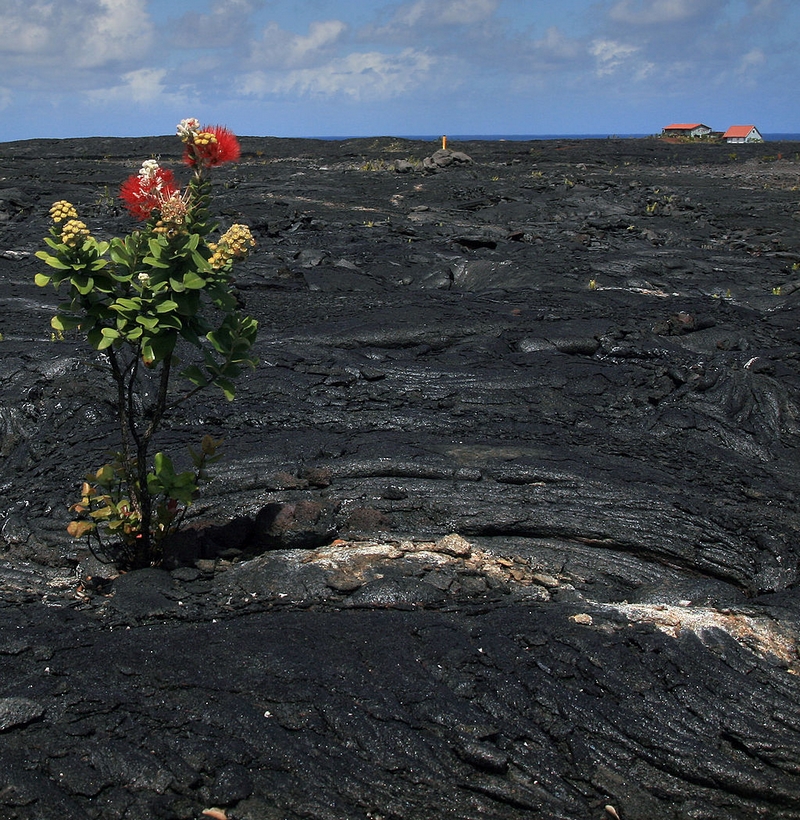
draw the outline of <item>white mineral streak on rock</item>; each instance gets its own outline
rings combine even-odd
[[[658,604],[651,605],[641,604],[618,603],[598,605],[603,609],[613,609],[625,615],[630,621],[651,623],[663,632],[676,638],[684,631],[694,632],[702,641],[705,633],[713,629],[722,630],[740,644],[761,655],[771,655],[788,664],[800,666],[796,638],[770,618],[759,618],[727,610],[719,610],[707,607]]]

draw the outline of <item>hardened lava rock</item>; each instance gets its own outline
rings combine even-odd
[[[32,283],[51,204],[68,199],[98,238],[126,233],[132,224],[114,197],[119,181],[154,155],[168,166],[174,138],[18,142],[0,146],[0,802],[10,820],[225,817],[231,820],[434,820],[551,818],[562,820],[800,819],[800,605],[798,597],[798,385],[800,223],[797,219],[798,144],[725,147],[630,139],[449,144],[472,161],[432,163],[437,144],[394,139],[327,141],[243,138],[241,161],[215,176],[220,229],[247,224],[257,244],[236,278],[236,297],[259,322],[258,368],[242,379],[235,403],[205,392],[173,413],[158,448],[177,455],[209,434],[223,441],[218,462],[162,566],[122,574],[69,538],[64,529],[84,476],[115,447],[112,386],[98,380],[97,354],[48,325],[58,298]]]

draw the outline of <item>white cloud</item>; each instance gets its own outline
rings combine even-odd
[[[154,28],[147,11],[145,0],[99,0],[99,10],[87,20],[79,39],[78,58],[78,65],[85,68],[93,68],[113,63],[140,59],[148,53],[153,42]]]
[[[337,43],[342,34],[346,31],[347,27],[343,22],[336,20],[315,22],[310,25],[308,35],[293,38],[289,45],[289,64],[303,64],[308,58],[312,58],[318,53]]]
[[[633,79],[639,82],[643,81],[658,73],[658,67],[654,62],[644,61],[646,62],[637,63]]]
[[[329,58],[347,30],[346,24],[337,20],[311,22],[307,35],[298,35],[281,29],[276,23],[272,23],[264,29],[260,41],[253,43],[248,63],[252,67],[258,69],[275,67],[291,69],[313,66]]]
[[[724,0],[618,0],[609,12],[610,19],[618,23],[637,25],[654,25],[682,23],[695,18],[715,9],[719,9],[724,4]]]
[[[38,21],[43,18],[47,18],[47,14],[39,3],[33,3],[24,8],[6,10],[3,15],[3,24],[0,28],[0,53],[7,59],[20,55],[29,54],[33,55],[45,53],[50,41],[50,32],[47,26]]]
[[[780,10],[785,18],[789,6],[782,0],[624,0],[615,0],[608,9],[603,34],[596,37],[593,50],[599,76],[607,76],[619,70],[623,64],[632,80],[644,80],[660,77],[663,88],[673,94],[695,94],[701,89],[739,83],[744,79],[752,85],[764,65],[768,65],[782,49],[780,42],[781,31],[776,16]],[[638,53],[624,54],[624,46],[638,49]],[[623,51],[615,49],[621,42]]]
[[[745,73],[756,67],[766,63],[766,56],[761,49],[755,48],[747,52],[741,59],[738,70],[742,73]]]
[[[493,15],[499,4],[499,0],[417,0],[415,2],[401,6],[394,15],[394,21],[400,25],[415,26],[421,23],[434,26],[471,25],[487,20]]]
[[[750,7],[752,15],[756,17],[772,17],[781,14],[785,9],[785,4],[786,0],[746,0],[748,6]]]
[[[123,76],[133,101],[139,103],[149,103],[164,95],[165,87],[162,82],[167,72],[162,69],[139,69]]]
[[[561,30],[553,26],[547,29],[544,37],[534,42],[533,46],[539,57],[549,62],[556,62],[571,61],[580,57],[583,52],[580,42],[576,39],[567,37]]]
[[[373,52],[352,53],[344,57],[334,59],[319,67],[293,70],[285,73],[252,72],[241,79],[239,90],[242,94],[256,96],[281,95],[299,95],[303,97],[323,97],[342,96],[356,101],[369,100],[386,100],[402,96],[423,84],[433,71],[437,61],[429,55],[409,48],[396,55]]]
[[[741,87],[752,88],[756,86],[756,80],[760,73],[759,69],[767,63],[767,58],[764,52],[758,48],[754,48],[743,54],[738,64],[731,73],[735,82]],[[720,77],[721,80],[725,81],[724,77]]]
[[[10,9],[4,9],[0,34],[0,51],[7,77],[9,68],[58,68],[60,80],[80,69],[96,69],[114,65],[135,63],[147,55],[154,41],[154,27],[148,14],[146,0],[60,0],[56,2],[33,1],[13,3]]]
[[[605,39],[598,39],[591,44],[590,52],[596,61],[596,72],[600,77],[612,74],[640,50],[638,47]]]
[[[93,104],[102,105],[117,103],[132,103],[143,106],[182,104],[187,101],[187,95],[170,90],[164,81],[167,74],[166,69],[145,68],[125,73],[121,78],[121,82],[111,87],[94,90],[87,92],[87,97]]]
[[[191,12],[178,19],[170,26],[169,39],[176,47],[191,49],[227,48],[236,45],[241,45],[250,35],[251,15],[260,5],[258,0],[216,0],[209,15]]]

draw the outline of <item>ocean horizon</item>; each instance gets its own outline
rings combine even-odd
[[[484,141],[533,141],[566,140],[631,139],[640,139],[659,136],[659,133],[653,134],[640,133],[636,134],[617,134],[593,133],[591,134],[560,134],[514,135],[510,134],[480,135],[446,134],[447,138],[451,142]],[[389,137],[419,141],[440,141],[443,135],[397,135],[387,134],[381,135],[314,136],[308,138],[330,141],[336,141],[354,139]],[[763,133],[765,142],[800,141],[800,133],[793,133]]]
[[[632,133],[628,134],[587,133],[581,134],[567,133],[555,134],[446,134],[449,143],[481,141],[502,141],[517,142],[571,140],[627,140],[655,138],[661,134]],[[313,135],[306,136],[269,134],[265,135],[249,134],[241,134],[241,138],[308,139],[326,141],[340,141],[360,139],[400,139],[438,143],[444,135],[389,134]],[[76,140],[106,138],[113,139],[136,139],[159,136],[167,137],[171,135],[101,135],[97,134],[71,137],[31,137],[8,140],[0,138],[0,144],[6,144],[44,139],[51,140]],[[763,133],[764,142],[800,142],[800,132]]]

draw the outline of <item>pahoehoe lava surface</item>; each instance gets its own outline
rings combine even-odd
[[[207,432],[224,439],[224,454],[165,567],[120,574],[82,552],[63,529],[81,479],[114,445],[114,425],[94,353],[76,339],[52,339],[49,321],[59,297],[32,284],[52,201],[70,199],[96,236],[119,235],[133,226],[114,198],[119,183],[148,157],[179,158],[174,138],[28,141],[0,145],[0,796],[4,818],[198,818],[211,808],[233,820],[414,820],[530,817],[599,820],[800,818],[799,508],[800,144],[681,145],[652,140],[477,142],[451,146],[468,156],[423,163],[437,145],[389,138],[330,141],[243,138],[243,161],[215,175],[215,208],[221,225],[249,223],[259,246],[237,273],[237,292],[260,326],[257,370],[243,380],[235,403],[207,394],[172,417],[161,445],[179,450]]]

